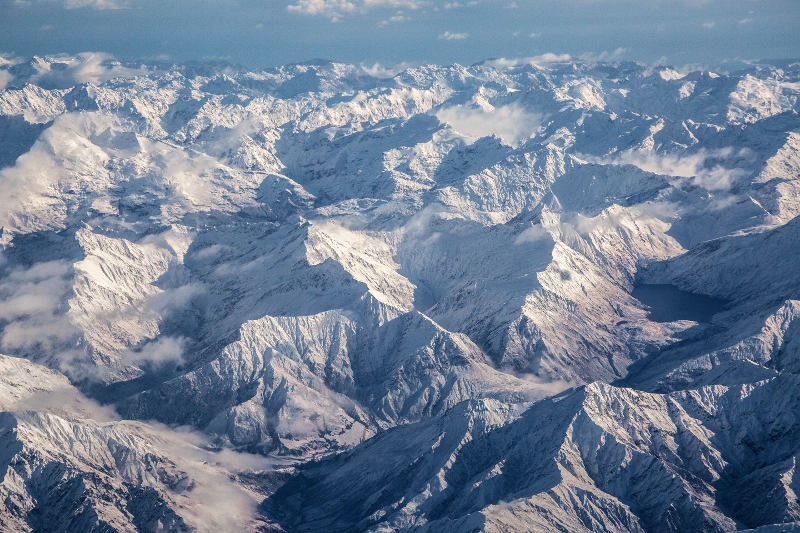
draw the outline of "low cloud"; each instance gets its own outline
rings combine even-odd
[[[514,244],[518,245],[537,242],[546,239],[550,239],[550,234],[540,225],[534,225],[520,233],[514,240]]]
[[[488,66],[499,68],[511,68],[528,65],[542,68],[551,63],[560,63],[572,61],[572,56],[569,54],[560,54],[548,52],[540,55],[520,58],[500,58],[489,60],[484,63]]]
[[[0,338],[0,347],[7,353],[18,355],[54,355],[65,345],[77,338],[78,332],[66,316],[65,304],[71,291],[72,265],[66,261],[52,261],[35,264],[29,268],[14,268],[0,282],[0,321],[5,322]]]
[[[243,531],[255,529],[253,521],[256,516],[260,496],[245,489],[236,482],[237,473],[244,471],[269,471],[277,465],[292,464],[287,460],[278,460],[256,455],[241,453],[225,449],[217,450],[211,447],[206,436],[184,427],[171,427],[155,422],[127,422],[123,423],[135,426],[135,432],[146,438],[165,456],[173,460],[194,482],[190,491],[176,494],[184,497],[185,512],[184,517],[190,525],[204,531]]]
[[[505,371],[526,382],[535,388],[529,394],[528,401],[534,401],[560,394],[566,390],[574,388],[577,384],[568,382],[561,380],[550,381],[542,378],[534,374],[528,373],[521,373],[515,372],[507,368]]]
[[[0,91],[6,88],[14,77],[9,71],[5,70],[0,70]]]
[[[510,146],[516,146],[533,136],[542,124],[543,117],[539,114],[527,110],[517,103],[487,109],[461,106],[452,107],[439,110],[436,115],[441,122],[449,124],[458,133],[473,140],[487,136],[494,135]]]
[[[205,293],[205,286],[201,283],[190,283],[158,293],[149,298],[145,305],[145,310],[159,317],[167,316],[173,312],[183,310],[188,307],[192,300]]]
[[[109,155],[89,139],[95,133],[114,124],[111,118],[96,113],[62,114],[37,139],[30,151],[18,157],[14,166],[0,169],[0,225],[10,230],[18,229],[20,222],[24,225],[26,216],[19,217],[31,205],[36,205],[39,217],[47,209],[51,209],[52,220],[58,220],[64,214],[55,207],[58,195],[53,193],[60,187],[69,184],[77,189],[81,187],[81,177],[91,175],[100,184],[107,171],[104,166]]]
[[[403,229],[403,234],[404,238],[425,244],[429,244],[438,240],[440,234],[432,229],[437,220],[447,217],[447,213],[446,208],[440,204],[435,203],[427,206],[415,214],[408,220]]]
[[[622,208],[615,206],[604,210],[596,216],[592,217],[584,216],[578,213],[562,222],[572,227],[578,234],[587,235],[597,232],[612,232],[622,227],[633,227],[637,221],[641,222],[651,218],[670,223],[681,215],[681,209],[677,204],[665,201],[658,202],[647,202],[631,207]]]
[[[672,154],[659,154],[655,152],[630,150],[617,154],[610,162],[614,164],[631,164],[643,170],[663,175],[689,178],[693,184],[709,191],[718,191],[730,189],[734,183],[749,174],[746,170],[725,165],[724,162],[737,162],[741,160],[749,160],[753,154],[744,149],[738,150],[727,148],[715,150],[701,150],[693,154],[684,155]]]
[[[186,339],[182,337],[161,336],[148,343],[136,350],[131,350],[124,356],[123,360],[127,363],[139,364],[146,363],[153,363],[157,364],[183,361],[184,350],[186,343]]]
[[[371,76],[384,79],[391,78],[411,67],[411,64],[404,62],[389,66],[378,63],[374,63],[371,65],[367,65],[361,64],[360,67],[365,73]]]
[[[0,67],[8,67],[13,66],[20,63],[22,60],[12,55],[10,56],[5,56],[2,54],[0,54]]]
[[[436,37],[440,40],[445,40],[449,41],[456,40],[464,40],[469,37],[469,33],[457,33],[446,31],[440,34]]]
[[[102,52],[84,52],[72,57],[50,57],[41,59],[33,64],[36,74],[30,78],[32,82],[46,88],[67,88],[84,83],[93,83],[98,84],[111,79],[133,77],[142,74],[143,70],[126,67],[110,55]]]
[[[214,173],[223,168],[219,161],[204,153],[179,150],[167,145],[147,140],[142,142],[142,149],[150,155],[153,165],[161,172],[163,181],[170,186],[172,194],[172,201],[186,209],[193,209],[197,207],[209,207],[214,201],[215,197],[220,191],[214,188]]]

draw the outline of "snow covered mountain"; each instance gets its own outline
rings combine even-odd
[[[145,530],[230,528],[299,531],[403,530],[732,530],[800,521],[795,462],[800,449],[797,380],[800,372],[800,63],[768,64],[733,73],[686,71],[627,63],[560,63],[538,59],[410,68],[383,78],[362,67],[320,61],[252,72],[226,65],[127,64],[84,55],[0,60],[7,84],[0,92],[0,351],[3,482],[0,523],[11,529]]]

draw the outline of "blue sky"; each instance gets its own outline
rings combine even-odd
[[[800,0],[295,0],[0,0],[0,53],[22,56],[64,52],[103,51],[122,59],[159,58],[174,61],[221,59],[256,68],[320,58],[367,64],[422,63],[426,62],[471,64],[488,58],[537,56],[546,53],[670,63],[675,65],[698,64],[713,66],[731,61],[800,58]]]

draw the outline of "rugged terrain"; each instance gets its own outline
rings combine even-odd
[[[623,63],[555,62],[546,57],[458,66],[421,66],[392,73],[321,61],[253,72],[227,65],[124,64],[94,53],[72,57],[0,58],[6,85],[0,92],[0,368],[1,525],[6,529],[175,530],[261,529],[295,531],[730,530],[800,522],[796,461],[800,446],[800,62],[771,63],[725,74]],[[644,301],[642,287],[660,287],[660,297]],[[686,312],[703,303],[706,315]]]

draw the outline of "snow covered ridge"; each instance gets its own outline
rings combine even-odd
[[[732,73],[692,72],[633,64],[524,61],[410,68],[385,78],[353,65],[313,62],[254,73],[217,64],[176,66],[122,64],[99,54],[0,61],[0,354],[0,439],[2,443],[0,524],[11,529],[270,529],[287,531],[420,530],[731,530],[800,521],[795,463],[800,447],[798,404],[800,282],[800,63],[788,61]],[[714,297],[708,320],[693,323],[670,298]],[[664,300],[641,302],[632,295],[640,284],[658,285]]]

